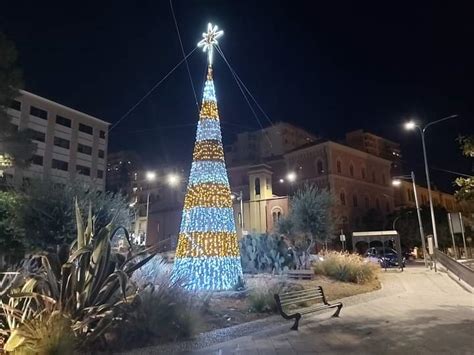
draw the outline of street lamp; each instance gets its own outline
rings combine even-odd
[[[295,172],[289,172],[286,177],[286,178],[290,183],[294,183],[292,182],[296,181],[297,176]]]
[[[232,200],[237,199],[239,202],[240,200],[240,224],[242,233],[243,235],[244,227],[244,223],[243,204],[243,194],[242,189],[238,194],[234,192],[231,192],[231,198]]]
[[[427,128],[435,124],[454,118],[458,117],[458,115],[451,115],[435,121],[429,123],[425,126],[423,128],[416,124],[416,122],[412,121],[407,122],[404,126],[406,130],[411,130],[418,129],[421,136],[422,144],[424,159],[425,171],[427,183],[428,194],[430,206],[430,210],[432,223],[433,235],[434,236],[435,248],[438,248],[438,242],[436,226],[432,196],[431,187],[427,157],[425,139],[425,132]]]
[[[177,185],[179,182],[179,176],[176,174],[172,174],[172,173],[168,175],[167,180],[168,184],[173,187]]]
[[[145,234],[145,239],[147,236],[149,219],[149,215],[150,195],[150,190],[149,188],[147,194],[146,211],[146,215]],[[156,179],[156,172],[152,171],[148,171],[147,173],[146,171],[145,177],[146,181],[151,182],[155,181]]]
[[[415,175],[413,171],[412,171],[410,175],[396,176],[392,182],[393,186],[400,186],[401,184],[401,180],[404,179],[408,179],[412,181],[414,195],[418,221],[421,241],[422,243],[423,256],[425,267],[427,267],[426,245],[425,244],[424,232],[421,217],[420,209],[418,199],[416,186],[415,179]],[[394,223],[394,228],[392,229],[395,229],[395,220]]]

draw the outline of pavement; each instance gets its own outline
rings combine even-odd
[[[200,354],[249,354],[338,354],[342,353],[367,354],[474,354],[474,295],[461,287],[445,273],[427,270],[423,267],[407,267],[404,272],[389,270],[381,274],[382,290],[343,299],[344,306],[339,318],[331,318],[333,311],[303,316],[298,332],[289,330],[293,321],[285,321],[281,316],[273,316],[261,320],[202,334],[196,340],[170,345],[137,349],[127,354],[159,354],[163,353]]]
[[[351,302],[343,308],[339,318],[330,318],[330,312],[302,318],[299,331],[290,331],[291,321],[285,322],[286,330],[278,329],[262,330],[258,332],[199,350],[187,352],[193,354],[334,354],[342,353],[373,354],[474,354],[474,295],[466,291],[444,273],[426,270],[422,267],[413,267],[399,273],[391,272],[381,276],[384,288],[378,296],[370,300],[359,302]]]

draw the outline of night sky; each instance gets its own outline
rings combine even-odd
[[[231,64],[273,122],[287,121],[331,139],[341,139],[346,131],[362,128],[400,142],[407,165],[413,167],[422,181],[422,153],[419,135],[403,131],[402,124],[406,118],[415,115],[424,123],[458,113],[460,118],[430,128],[427,135],[428,154],[433,167],[471,173],[471,162],[461,157],[455,138],[460,134],[473,134],[474,98],[474,28],[471,8],[459,2],[425,2],[380,1],[368,3],[335,1],[322,4],[310,1],[198,1],[177,0],[173,2],[186,54],[194,48],[210,20],[226,31],[220,45]],[[28,1],[7,1],[0,16],[0,29],[16,44],[27,90],[114,123],[175,65],[183,58],[168,1],[82,1],[78,2]],[[148,164],[191,159],[197,116],[197,109],[185,65],[182,65],[137,108],[110,133],[109,150],[132,149],[140,153]],[[225,144],[231,143],[235,133],[260,128],[223,60],[216,53],[215,60],[215,81]],[[195,50],[188,62],[199,101],[206,67],[206,55]],[[445,189],[450,189],[453,175],[432,171],[435,184]],[[258,117],[264,126],[269,124],[260,112]]]

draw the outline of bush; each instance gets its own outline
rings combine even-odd
[[[319,261],[314,264],[314,269],[315,273],[327,276],[343,282],[350,282],[362,284],[371,281],[376,278],[377,268],[376,266],[366,261],[358,255],[338,252],[329,252]]]
[[[24,262],[22,267],[13,275],[13,279],[2,279],[2,283],[7,289],[1,292],[2,299],[0,313],[0,321],[7,325],[6,329],[0,328],[0,334],[7,338],[4,348],[7,352],[32,353],[49,353],[55,349],[63,353],[71,353],[70,348],[78,346],[76,350],[83,350],[90,346],[105,344],[105,334],[107,330],[121,322],[132,309],[139,292],[136,286],[130,279],[133,273],[154,256],[148,254],[149,249],[137,254],[130,253],[126,256],[111,252],[111,241],[117,233],[118,228],[113,228],[112,222],[103,228],[95,230],[90,207],[86,224],[84,223],[79,208],[76,202],[77,239],[71,248],[60,249],[57,254],[36,255]]]
[[[143,346],[155,342],[161,342],[174,341],[192,337],[197,329],[200,316],[199,295],[184,288],[182,280],[172,279],[172,265],[165,262],[156,255],[152,260],[133,276],[133,280],[143,291],[138,298],[134,308],[134,312],[130,314],[125,323],[113,330],[114,337],[119,341],[115,342],[116,349],[123,349],[130,346],[129,340],[133,338],[133,346]]]
[[[248,280],[249,290],[250,288],[248,299],[251,312],[262,313],[275,313],[277,310],[277,306],[274,298],[274,294],[299,290],[303,289],[303,286],[296,284],[289,284],[282,280],[267,280],[260,278]]]

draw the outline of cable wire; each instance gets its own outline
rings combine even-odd
[[[195,103],[198,111],[199,113],[199,106],[196,92],[191,75],[190,69],[185,54],[184,48],[181,37],[179,29],[174,10],[172,2],[172,0],[170,0],[170,6],[176,30],[180,45],[182,54],[185,61],[186,66],[188,74],[195,100]]]
[[[177,64],[160,80],[139,100],[123,115],[121,116],[119,120],[112,125],[109,130],[109,132],[111,131],[123,120],[137,107],[159,86],[184,62],[185,62],[188,57],[197,49],[197,47],[192,50]]]
[[[243,89],[241,84],[237,78],[235,71],[232,68],[221,50],[219,46],[216,46],[217,52],[220,54],[224,61],[227,65],[243,96],[255,118],[264,134],[267,139],[270,146],[271,147],[273,146],[271,141],[261,122],[256,113]]]

